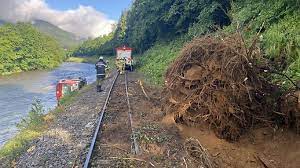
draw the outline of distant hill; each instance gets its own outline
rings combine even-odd
[[[6,23],[4,20],[0,20],[0,26]]]
[[[54,38],[65,48],[71,48],[76,46],[80,44],[84,41],[83,39],[79,37],[56,26],[48,22],[41,20],[36,20],[32,22],[32,25],[42,32]]]
[[[0,76],[24,71],[28,71],[53,68],[57,66],[62,62],[65,57],[65,53],[57,41],[53,38],[39,31],[32,25],[28,23],[19,23],[15,24],[7,24],[0,26]]]

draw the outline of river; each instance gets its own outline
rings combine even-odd
[[[44,108],[48,111],[56,106],[55,87],[58,80],[61,79],[70,77],[72,78],[85,77],[89,83],[94,82],[95,80],[95,72],[94,65],[90,64],[80,63],[62,63],[61,66],[51,71],[41,71],[25,72],[8,76],[4,76],[0,77],[0,147],[8,140],[15,135],[18,131],[16,125],[22,118],[26,117],[30,109],[33,102],[38,99],[43,103]]]

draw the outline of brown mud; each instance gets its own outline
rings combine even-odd
[[[231,143],[223,139],[218,138],[213,131],[206,128],[193,127],[180,124],[176,124],[181,136],[183,139],[192,138],[198,139],[201,144],[206,148],[211,156],[213,162],[217,163],[217,167],[228,168],[265,168],[265,166],[269,168],[298,168],[300,164],[299,156],[300,158],[300,136],[291,131],[283,130],[274,130],[273,128],[267,127],[251,130],[247,135],[243,135],[238,142]],[[175,124],[173,117],[169,115],[164,118],[163,122],[170,124]]]

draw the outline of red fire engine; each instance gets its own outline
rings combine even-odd
[[[86,79],[80,78],[76,79],[63,79],[58,82],[56,86],[56,97],[59,105],[60,100],[65,96],[71,93],[72,92],[79,90],[85,85],[87,84],[87,83]]]
[[[132,72],[133,68],[133,64],[132,51],[134,49],[124,46],[122,47],[116,48],[117,58],[118,59],[123,59],[127,60],[125,62],[125,68],[131,70]]]

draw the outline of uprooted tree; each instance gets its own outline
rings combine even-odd
[[[191,123],[199,125],[209,125],[219,137],[229,140],[236,140],[244,133],[252,127],[262,124],[273,125],[283,123],[284,117],[278,110],[280,109],[278,101],[280,93],[278,88],[270,83],[263,77],[264,69],[260,67],[261,56],[253,46],[250,50],[246,48],[241,37],[237,35],[224,38],[217,38],[207,37],[196,39],[185,46],[177,60],[169,68],[166,75],[166,102],[167,106],[164,107],[167,113],[173,113],[176,120],[186,123]]]

